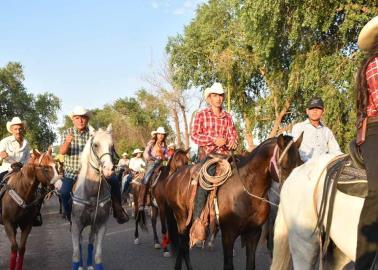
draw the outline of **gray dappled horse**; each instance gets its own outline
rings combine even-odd
[[[102,241],[104,237],[106,229],[106,224],[109,217],[111,205],[111,200],[110,187],[106,179],[113,175],[113,168],[112,155],[113,147],[112,128],[110,124],[105,132],[101,129],[91,132],[91,137],[87,142],[81,155],[81,168],[76,182],[74,186],[72,198],[73,202],[72,209],[72,239],[73,247],[72,270],[79,270],[83,269],[83,263],[81,243],[82,237],[81,233],[86,226],[90,226],[90,230],[88,248],[87,269],[103,270],[102,259]],[[93,266],[93,250],[95,253],[95,266]],[[96,238],[96,246],[94,250],[94,241]]]

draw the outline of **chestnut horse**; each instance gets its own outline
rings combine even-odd
[[[186,150],[177,149],[168,162],[166,166],[162,166],[157,169],[156,170],[151,178],[151,188],[149,189],[149,199],[151,206],[152,213],[151,214],[151,220],[154,238],[154,247],[157,249],[161,247],[156,228],[157,220],[157,216],[160,215],[161,226],[163,238],[162,249],[163,247],[164,256],[169,256],[169,253],[167,245],[168,238],[165,219],[165,203],[164,198],[165,194],[164,189],[167,177],[181,167],[188,164],[189,160],[188,155],[190,148]],[[146,228],[145,217],[141,216],[138,216],[138,211],[139,207],[138,202],[140,182],[132,180],[132,190],[134,201],[134,209],[136,220],[135,224],[134,241],[135,244],[139,244],[139,237],[138,224],[144,229]],[[140,178],[139,174],[137,177]]]
[[[224,262],[224,269],[234,269],[233,262],[233,252],[234,242],[239,235],[242,237],[242,242],[246,247],[246,269],[255,269],[255,253],[261,232],[261,227],[265,222],[269,214],[270,206],[267,200],[267,192],[271,185],[271,178],[280,182],[284,181],[295,167],[301,164],[301,161],[298,150],[302,140],[302,135],[295,143],[290,136],[279,135],[278,137],[266,140],[245,157],[238,157],[237,166],[233,160],[233,174],[223,185],[218,188],[217,195],[219,214],[219,224],[222,234],[222,239]],[[191,167],[188,166],[171,175],[166,184],[165,192],[166,200],[168,205],[167,214],[168,229],[172,247],[177,253],[175,269],[182,269],[182,259],[184,259],[187,269],[192,269],[189,253],[189,226],[186,225],[189,211],[189,199],[191,192]]]
[[[24,257],[28,235],[31,231],[34,220],[38,210],[37,208],[43,199],[43,195],[37,193],[38,184],[41,184],[46,187],[53,181],[58,178],[58,175],[55,166],[54,160],[51,154],[51,148],[47,152],[40,154],[34,151],[34,158],[32,158],[22,167],[20,171],[12,173],[7,183],[4,188],[6,189],[5,193],[1,200],[2,206],[2,218],[5,231],[11,243],[11,251],[9,267],[10,270],[22,270]],[[17,228],[21,228],[21,234],[20,245],[18,245],[16,238]]]

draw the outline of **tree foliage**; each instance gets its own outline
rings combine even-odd
[[[54,142],[56,136],[53,130],[53,125],[57,119],[57,112],[60,108],[60,99],[51,93],[45,93],[34,96],[33,94],[27,92],[27,90],[23,84],[24,79],[23,70],[21,64],[13,62],[9,62],[4,68],[0,68],[0,126],[0,134],[1,138],[9,135],[8,131],[6,129],[6,122],[11,120],[14,116],[18,116],[27,123],[27,128],[26,137],[31,145],[36,148],[46,150],[48,146]]]

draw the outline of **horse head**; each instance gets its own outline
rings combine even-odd
[[[279,182],[283,182],[290,174],[293,169],[303,163],[300,157],[299,150],[303,137],[303,132],[295,142],[291,136],[283,135],[282,134],[277,137],[278,154],[277,159]]]
[[[54,184],[57,180],[58,180],[59,176],[57,172],[53,156],[52,155],[52,150],[49,146],[49,150],[41,154],[33,149],[34,157],[29,162],[35,169],[35,173],[37,181],[44,185]]]
[[[190,150],[190,148],[186,149],[188,150],[178,149],[176,150],[173,155],[170,159],[167,165],[171,173],[175,171],[179,168],[189,163],[189,159],[188,154]]]
[[[93,168],[94,168],[101,174],[106,178],[108,178],[114,173],[113,169],[114,165],[112,159],[114,151],[114,143],[112,135],[112,127],[110,123],[106,130],[99,129],[98,131],[91,131],[92,138],[87,142],[86,148],[83,150],[82,162],[89,162]]]

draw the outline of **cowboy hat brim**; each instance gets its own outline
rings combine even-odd
[[[22,122],[11,123],[13,122],[7,122],[6,127],[8,132],[11,133],[12,133],[11,128],[11,126],[16,125],[22,125],[25,130],[26,128],[26,122],[24,121],[20,121]]]
[[[378,16],[376,16],[367,23],[362,29],[359,35],[358,40],[358,45],[361,50],[368,50],[373,49],[373,48],[378,46]]]

